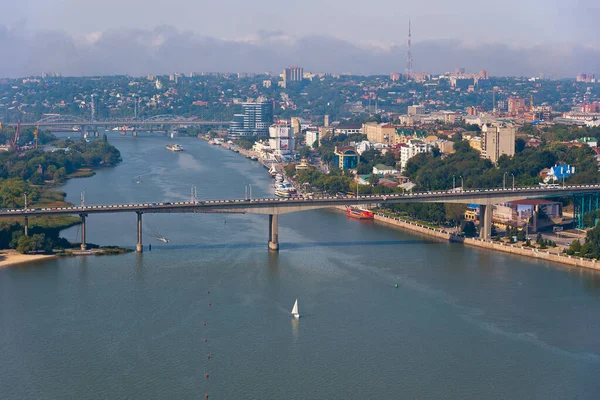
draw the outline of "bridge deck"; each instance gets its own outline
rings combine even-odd
[[[557,187],[534,187],[509,189],[479,189],[460,191],[438,191],[383,195],[371,195],[355,197],[351,196],[329,196],[309,198],[304,197],[290,198],[239,199],[221,200],[208,200],[193,202],[164,202],[121,204],[91,205],[67,207],[0,210],[0,218],[33,216],[115,213],[115,212],[167,213],[203,213],[218,212],[272,214],[279,214],[338,206],[362,204],[391,204],[415,202],[494,204],[517,200],[548,197],[564,197],[576,194],[600,192],[600,185],[574,185]]]

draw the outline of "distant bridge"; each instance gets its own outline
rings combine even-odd
[[[151,117],[144,119],[135,119],[129,118],[105,120],[87,120],[80,117],[68,115],[49,115],[36,122],[21,122],[21,126],[34,126],[38,125],[42,127],[69,127],[80,126],[84,129],[90,127],[96,127],[100,126],[107,127],[118,127],[122,126],[137,127],[143,127],[164,125],[169,126],[179,126],[183,125],[194,126],[225,126],[229,125],[229,121],[216,121],[200,120],[192,118],[186,118],[169,115],[160,115]],[[7,125],[16,126],[18,123],[10,123]]]
[[[491,238],[492,212],[489,206],[511,201],[549,197],[582,196],[592,194],[596,195],[596,209],[600,190],[600,185],[578,185],[554,187],[536,187],[497,189],[479,189],[459,191],[454,190],[384,195],[348,196],[330,196],[311,198],[271,198],[193,201],[189,202],[170,202],[92,205],[51,208],[0,210],[0,218],[19,217],[25,218],[25,230],[27,234],[29,216],[76,215],[81,216],[82,249],[85,249],[85,229],[86,217],[91,214],[100,214],[124,212],[136,212],[138,225],[136,251],[142,252],[142,214],[147,213],[249,213],[269,215],[269,249],[279,250],[278,231],[278,216],[282,214],[342,206],[350,206],[360,204],[377,204],[386,205],[402,203],[455,203],[480,205],[481,238],[487,239]]]

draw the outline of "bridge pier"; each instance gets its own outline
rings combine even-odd
[[[136,252],[140,253],[143,252],[142,235],[142,214],[144,214],[140,211],[136,211],[137,217],[137,235]]]
[[[24,232],[25,236],[28,236],[28,222],[29,220],[27,214],[24,218]]]
[[[87,249],[86,244],[86,220],[87,214],[83,213],[81,215],[80,213],[81,223],[81,250],[85,251]]]
[[[484,240],[488,240],[491,238],[491,234],[493,211],[493,205],[480,205],[480,239]]]
[[[279,251],[278,232],[278,214],[269,214],[269,239],[268,246],[269,250],[274,251]]]

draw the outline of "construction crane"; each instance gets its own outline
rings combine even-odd
[[[16,128],[14,136],[11,142],[11,148],[15,150],[18,150],[19,148],[19,133],[21,124],[19,120]]]
[[[34,134],[34,139],[35,147],[37,150],[38,146],[38,139],[39,125],[39,121],[36,125],[36,127],[33,134]]]

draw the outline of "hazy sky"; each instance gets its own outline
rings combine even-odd
[[[409,17],[413,24],[415,71],[442,72],[462,66],[472,70],[488,68],[492,74],[530,75],[542,72],[562,76],[571,76],[577,72],[599,72],[600,67],[600,0],[506,0],[491,2],[479,0],[423,0],[419,1],[379,0],[362,1],[330,0],[282,1],[278,0],[0,0],[0,50],[11,63],[0,63],[0,75],[22,75],[54,70],[77,75],[124,73],[133,74],[212,70],[262,72],[268,70],[275,71],[289,64],[299,64],[310,70],[321,72],[386,73],[403,70]]]
[[[82,34],[121,28],[136,28],[151,29],[159,25],[172,25],[181,30],[188,30],[199,34],[229,39],[249,37],[259,31],[283,31],[291,35],[327,35],[351,41],[401,42],[405,41],[409,15],[414,21],[414,41],[451,38],[471,42],[497,42],[524,45],[557,41],[598,41],[599,30],[597,20],[600,13],[600,0],[504,0],[500,1],[464,0],[455,1],[439,0],[404,1],[392,0],[351,1],[345,0],[313,0],[293,1],[271,0],[109,0],[96,1],[75,0],[3,0],[0,22],[9,26],[25,21],[28,29],[61,29],[73,34]]]

